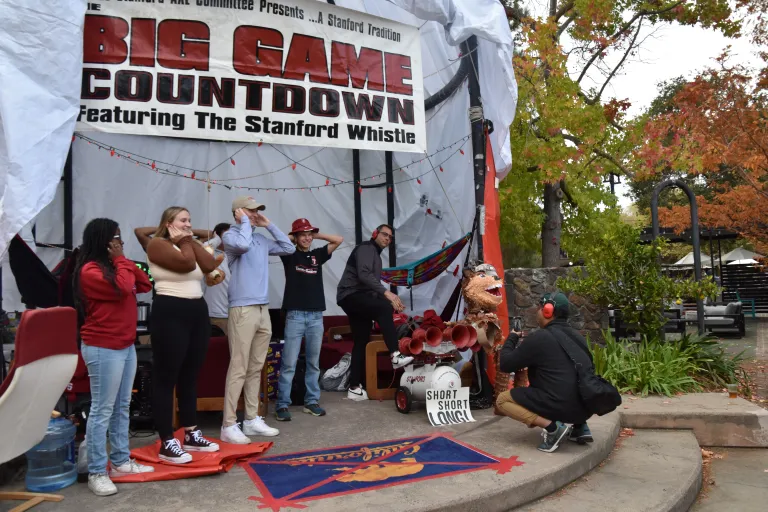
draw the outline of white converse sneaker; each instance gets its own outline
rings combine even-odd
[[[96,496],[107,496],[115,494],[118,492],[117,488],[107,474],[89,474],[88,479],[88,487]]]
[[[123,475],[133,474],[150,473],[155,471],[155,467],[140,464],[133,459],[131,459],[119,466],[112,466],[111,471],[111,476],[117,477]]]
[[[237,423],[232,424],[234,425],[226,426],[222,426],[221,431],[220,437],[223,442],[233,444],[248,444],[252,441],[246,436],[245,436]]]
[[[347,399],[355,401],[364,401],[369,399],[366,391],[359,384],[356,388],[349,388],[348,390]]]
[[[402,367],[406,366],[411,363],[415,359],[411,356],[407,356],[403,355],[398,351],[397,351],[392,354],[391,359],[392,364],[394,369],[402,368]]]
[[[159,459],[176,464],[184,464],[192,461],[192,456],[182,449],[181,445],[177,439],[173,438],[161,443],[161,447],[159,455]]]
[[[265,422],[263,417],[257,417],[251,420],[245,420],[243,423],[243,430],[246,435],[258,435],[271,437],[279,435],[279,430],[268,426]]]

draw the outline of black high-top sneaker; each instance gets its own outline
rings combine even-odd
[[[201,430],[197,429],[196,430],[186,431],[184,439],[183,449],[189,451],[211,452],[215,452],[219,451],[219,445],[206,439],[202,434]]]
[[[159,458],[167,462],[178,464],[184,464],[189,462],[192,460],[192,456],[182,449],[181,445],[177,439],[172,438],[161,442],[161,447],[159,455]]]

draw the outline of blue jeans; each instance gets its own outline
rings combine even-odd
[[[321,311],[307,311],[289,310],[286,315],[285,340],[282,353],[281,370],[278,387],[277,409],[284,408],[291,405],[291,388],[296,366],[302,343],[302,337],[305,338],[305,349],[306,371],[305,379],[306,390],[304,405],[317,404],[320,397],[319,376],[320,378],[319,359],[323,334],[323,315]]]
[[[88,470],[90,474],[102,474],[107,472],[107,430],[109,433],[110,450],[109,459],[114,467],[128,462],[130,456],[129,443],[129,407],[137,364],[136,351],[133,345],[125,349],[115,350],[87,345],[83,342],[81,350],[83,358],[87,366],[90,380],[91,400],[90,415],[87,419],[86,433],[87,437]]]

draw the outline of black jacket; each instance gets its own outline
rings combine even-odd
[[[349,257],[337,288],[337,303],[356,292],[371,292],[383,297],[386,289],[381,282],[382,263],[381,254],[382,248],[372,241],[366,241],[357,246],[352,252]]]
[[[500,369],[504,372],[515,372],[528,367],[529,387],[514,388],[511,392],[513,400],[527,409],[547,419],[579,424],[584,422],[591,416],[582,404],[577,387],[577,375],[573,363],[557,341],[557,337],[565,344],[569,344],[577,361],[586,367],[592,366],[592,359],[587,347],[586,340],[575,330],[568,325],[566,320],[556,319],[544,328],[537,330],[520,343],[516,334],[510,334],[501,351],[500,358]]]

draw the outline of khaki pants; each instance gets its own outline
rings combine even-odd
[[[512,399],[510,390],[499,394],[496,401],[496,406],[502,414],[525,424],[530,428],[534,427],[533,423],[539,416],[518,404]]]
[[[258,417],[261,372],[265,362],[271,337],[271,322],[267,305],[253,305],[255,306],[234,307],[229,309],[228,329],[228,338],[230,354],[230,361],[226,379],[224,414],[223,426],[232,426],[236,421],[236,413],[238,401],[242,391],[245,391],[245,419],[250,420]]]
[[[215,318],[211,317],[210,320],[212,325],[214,325],[220,328],[224,333],[228,335],[228,318]]]

